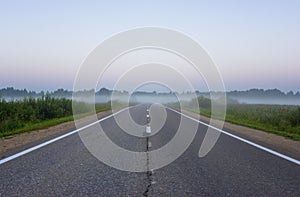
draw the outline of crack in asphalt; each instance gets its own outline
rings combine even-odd
[[[147,163],[147,170],[146,174],[148,183],[146,189],[143,194],[143,196],[144,196],[148,197],[149,195],[150,190],[152,185],[152,172],[149,168],[149,137],[147,137],[146,140],[146,147]]]
[[[146,173],[147,179],[147,183],[148,183],[144,192],[143,191],[143,196],[149,197],[149,193],[153,183],[153,179],[152,175],[153,173],[151,169],[149,167],[149,159],[150,161],[149,154],[149,150],[151,147],[150,142],[149,140],[150,136],[147,136],[146,139],[146,166],[147,171]],[[147,123],[147,127],[148,126],[150,127],[149,122],[150,124],[150,118],[149,109],[147,106],[146,111]],[[146,135],[150,134],[148,133],[147,132],[147,128],[146,129]],[[150,131],[151,133],[151,130]]]

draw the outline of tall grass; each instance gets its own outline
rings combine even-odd
[[[276,105],[254,104],[240,104],[236,103],[234,104],[228,104],[227,107],[226,117],[225,120],[232,123],[257,129],[291,138],[292,139],[300,141],[300,106],[282,105]],[[198,97],[199,107],[200,111],[195,111],[196,107],[194,106],[195,102],[188,102],[184,103],[183,107],[188,110],[195,112],[208,117],[211,117],[211,100],[203,97]],[[176,104],[172,106],[176,106]]]
[[[300,141],[300,107],[295,106],[279,105],[240,104],[234,104],[228,105],[227,110],[226,121],[246,126],[277,134],[291,138]]]
[[[32,130],[45,128],[64,122],[73,120],[72,101],[68,99],[62,98],[54,98],[47,95],[43,97],[35,99],[36,98],[25,98],[22,100],[9,101],[1,100],[0,103],[0,137],[7,136]],[[109,102],[104,104],[95,104],[96,112],[105,111],[110,110],[110,106]],[[82,102],[77,102],[75,106],[80,106],[79,109],[83,112],[87,112],[90,106],[89,106]]]

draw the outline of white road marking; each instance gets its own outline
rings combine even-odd
[[[146,127],[146,134],[151,134],[151,128],[148,124]],[[147,111],[146,115],[148,123],[149,123],[149,117],[150,119],[149,110],[147,107],[146,111]],[[149,143],[148,144],[149,146]]]
[[[65,134],[50,140],[35,146],[28,149],[22,151],[18,153],[8,157],[1,160],[0,161],[0,165],[7,162],[24,155],[38,149],[55,142],[69,136],[74,134],[80,131],[92,126],[105,120],[128,109],[130,108],[129,106],[129,108],[125,108],[115,113],[105,117],[97,121],[82,127],[78,129]]]
[[[174,112],[182,115],[185,117],[197,122],[214,129],[224,134],[234,138],[248,144],[253,146],[257,148],[265,151],[281,158],[289,161],[298,165],[300,165],[300,161],[285,155],[270,149],[245,139],[232,134],[228,132],[215,127],[208,124],[199,120],[186,115],[173,109],[169,108],[168,109]]]
[[[148,144],[148,148],[151,148],[152,146],[152,144],[149,140]]]
[[[48,145],[62,139],[78,132],[87,128],[103,121],[109,118],[130,108],[129,106],[129,108],[125,108],[115,113],[105,117],[97,121],[90,124],[68,133],[50,140],[43,143],[30,148],[8,157],[1,160],[0,161],[0,165],[7,162],[31,152],[38,149]],[[229,136],[262,150],[286,160],[287,160],[298,165],[300,165],[300,161],[280,153],[270,149],[262,146],[250,141],[237,136],[232,134],[228,132],[215,127],[196,119],[170,108],[167,108],[170,110],[174,112],[182,115],[185,117],[202,124],[221,132],[222,133]],[[146,126],[146,133],[151,133],[151,131],[150,126]]]
[[[146,126],[146,132],[147,134],[151,134],[151,130],[150,126]]]

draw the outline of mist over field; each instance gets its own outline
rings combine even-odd
[[[94,90],[78,92],[76,98],[79,101],[86,101],[86,94],[91,95],[95,95],[95,103],[106,103],[112,100],[116,100],[127,103],[129,102],[134,103],[159,103],[163,104],[172,103],[180,101],[189,101],[198,96],[202,96],[206,98],[217,100],[221,94],[217,92],[209,93],[211,92],[202,92],[196,91],[195,93],[189,92],[183,92],[179,93],[171,92],[139,91],[136,91],[132,93],[125,91],[113,91],[105,88],[101,88],[100,90],[95,93]],[[299,92],[294,93],[292,91],[285,93],[277,89],[270,89],[266,90],[260,89],[251,89],[244,91],[231,91],[227,92],[227,100],[228,104],[265,104],[288,105],[300,105],[300,96]],[[72,99],[73,92],[68,90],[60,89],[52,92],[44,91],[39,92],[29,91],[25,89],[21,90],[12,88],[4,88],[0,90],[0,99],[5,99],[6,101],[23,99],[24,97],[28,97],[39,98],[45,95],[49,95],[53,97],[59,98],[63,98]]]

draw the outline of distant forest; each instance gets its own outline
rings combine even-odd
[[[291,98],[300,99],[300,95],[299,91],[296,92],[290,91],[286,93],[283,92],[278,89],[266,89],[268,90],[260,89],[252,89],[244,91],[230,91],[226,93],[228,97],[234,98],[237,97],[241,98],[244,97],[249,99],[254,98]],[[61,88],[54,91],[40,91],[42,92],[29,91],[25,89],[16,89],[12,87],[8,87],[0,89],[0,98],[11,98],[36,97],[41,97],[47,95],[54,97],[61,97],[68,98],[72,97],[73,92],[68,90],[63,89]],[[129,93],[126,91],[113,91],[106,88],[102,88],[94,94],[99,95],[109,96],[113,93],[124,94],[128,95]],[[139,91],[132,94],[137,95],[165,95],[176,94],[171,92],[167,93],[148,92]],[[210,92],[204,92],[196,91],[196,94],[200,96],[209,96]],[[188,91],[179,94],[190,94],[193,92]],[[86,90],[77,93],[82,93],[91,91],[95,90]]]

